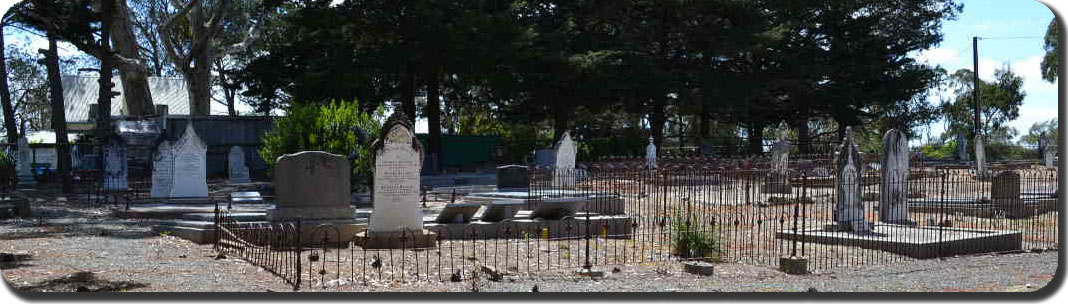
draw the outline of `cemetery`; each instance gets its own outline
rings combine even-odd
[[[1043,110],[1044,90],[1025,100],[1035,81],[1014,62],[992,72],[961,68],[951,73],[928,58],[945,38],[941,28],[966,11],[956,0],[923,0],[907,5],[864,0],[846,5],[825,1],[785,4],[736,1],[569,3],[554,1],[451,2],[445,1],[81,1],[27,0],[13,6],[0,23],[0,38],[26,40],[19,45],[0,41],[0,61],[5,141],[0,148],[0,273],[17,292],[230,291],[419,291],[599,292],[636,291],[846,292],[851,291],[1034,291],[1053,281],[1058,262],[1060,222],[1058,116]],[[1048,24],[1045,51],[1056,60],[1056,23]],[[972,51],[1009,37],[973,37]],[[1056,67],[1043,62],[1041,80],[1056,84]]]

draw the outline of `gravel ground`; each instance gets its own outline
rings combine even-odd
[[[217,259],[211,246],[194,244],[171,236],[152,232],[149,223],[112,218],[106,208],[70,207],[62,203],[42,203],[35,206],[36,218],[31,220],[0,220],[0,253],[12,253],[14,262],[0,262],[0,271],[8,284],[21,291],[286,291],[293,290],[280,279],[256,266],[235,258]],[[326,288],[304,285],[303,291],[502,291],[529,292],[536,286],[540,292],[673,291],[892,291],[1032,291],[1040,289],[1051,280],[1058,266],[1058,252],[1048,252],[971,256],[934,260],[906,261],[892,264],[837,268],[833,271],[803,276],[788,275],[766,266],[735,264],[716,264],[715,276],[705,277],[684,273],[681,264],[672,262],[602,268],[609,276],[599,279],[581,278],[570,272],[527,274],[505,274],[499,282],[490,281],[484,272],[477,280],[466,274],[464,282],[409,282],[332,280]]]

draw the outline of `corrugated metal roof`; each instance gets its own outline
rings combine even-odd
[[[65,104],[66,118],[69,123],[88,121],[89,105],[97,102],[99,90],[99,77],[89,76],[68,76],[61,76],[63,87],[63,93]],[[148,81],[154,105],[168,105],[170,115],[189,115],[189,99],[185,81],[181,78],[157,77],[149,77]],[[125,115],[126,113],[122,84],[117,76],[112,78],[116,90],[120,95],[112,98],[111,116]]]

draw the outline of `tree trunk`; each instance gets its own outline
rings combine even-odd
[[[210,115],[211,91],[211,64],[213,57],[213,52],[209,49],[207,49],[193,56],[193,66],[186,70],[190,72],[186,75],[187,88],[190,100],[190,116],[205,116]]]
[[[7,138],[7,143],[13,146],[18,142],[18,127],[15,118],[15,114],[9,88],[6,66],[6,59],[5,42],[3,38],[4,32],[4,25],[0,24],[0,103],[2,103],[4,122]]]
[[[415,76],[413,64],[407,63],[402,71],[401,80],[401,101],[403,110],[410,120],[413,125],[417,119],[415,96]]]
[[[139,116],[155,114],[147,78],[149,73],[141,58],[139,51],[140,47],[136,39],[130,22],[131,18],[128,6],[124,0],[108,0],[115,3],[111,27],[111,41],[115,49],[115,53],[127,60],[118,66],[122,83],[125,105],[128,115]]]
[[[56,136],[56,154],[58,165],[58,172],[60,177],[63,193],[73,193],[70,171],[71,164],[70,153],[70,148],[68,143],[62,85],[59,67],[59,63],[56,39],[54,35],[49,35],[49,47],[45,57],[45,61],[50,91],[52,118],[52,127]]]
[[[764,124],[759,122],[751,122],[747,132],[747,139],[749,147],[749,154],[753,156],[757,156],[762,155],[763,151],[763,147],[762,143],[763,139]]]
[[[659,147],[663,147],[664,128],[666,120],[665,108],[666,104],[664,98],[656,98],[654,101],[650,116],[650,127],[655,146]]]
[[[234,80],[227,78],[227,73],[223,64],[223,58],[215,58],[214,64],[217,74],[219,86],[222,90],[224,97],[224,101],[227,108],[228,115],[231,117],[237,117],[238,115],[236,108],[236,101],[237,85],[229,83]]]
[[[101,43],[100,49],[99,68],[99,80],[97,123],[96,126],[98,155],[103,155],[103,147],[106,142],[107,138],[112,132],[110,121],[111,104],[113,83],[111,82],[113,65],[112,60],[110,43]],[[114,2],[110,1],[103,1],[101,7],[101,32],[100,41],[110,41],[111,14],[113,10]],[[97,157],[98,169],[104,170],[104,157]]]
[[[427,100],[426,113],[428,121],[428,153],[431,157],[431,171],[436,174],[439,169],[439,160],[441,156],[440,142],[441,138],[441,127],[440,80],[440,69],[436,67],[432,67],[430,73],[428,73],[426,81],[427,87]]]

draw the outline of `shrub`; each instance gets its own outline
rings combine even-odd
[[[703,229],[698,227],[694,227],[690,222],[680,216],[676,216],[672,228],[674,230],[672,254],[681,258],[688,259],[693,259],[700,258],[707,262],[715,263],[720,261],[721,248],[714,229]]]
[[[277,158],[285,154],[317,150],[349,157],[352,166],[351,183],[354,190],[365,191],[373,178],[373,152],[370,147],[381,127],[380,119],[385,115],[381,107],[369,113],[362,111],[357,101],[336,101],[326,105],[295,105],[288,110],[286,116],[275,120],[273,129],[263,135],[263,146],[259,150],[260,155],[271,168],[275,166]]]

